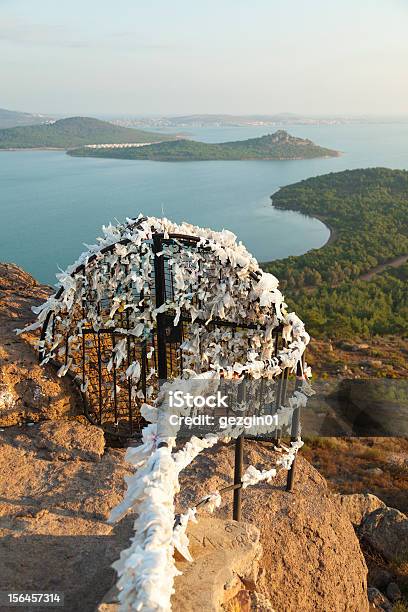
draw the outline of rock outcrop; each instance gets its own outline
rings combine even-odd
[[[38,428],[35,428],[32,433],[32,449],[38,449],[37,456],[43,458],[51,460],[70,460],[99,461],[104,453],[105,445],[105,440],[103,431],[99,427],[91,426],[88,422],[83,423],[72,420],[67,421],[47,421],[40,424]]]
[[[384,508],[386,507],[385,503],[376,496],[369,493],[358,493],[352,494],[336,495],[336,498],[339,502],[342,508],[347,514],[355,527],[359,527],[367,516],[379,508]]]
[[[333,611],[363,612],[367,609],[366,568],[351,522],[339,509],[321,476],[304,460],[300,459],[294,493],[284,492],[284,474],[272,485],[257,485],[243,491],[243,524],[231,522],[231,494],[224,496],[224,505],[214,517],[202,514],[197,525],[190,524],[190,548],[195,560],[192,565],[180,559],[176,562],[185,574],[176,581],[175,609],[216,609],[222,597],[224,609],[230,612],[238,610]],[[128,545],[132,532],[132,516],[114,528],[105,523],[109,512],[122,499],[125,487],[124,476],[130,472],[123,459],[124,450],[101,449],[100,431],[89,424],[68,429],[66,421],[10,428],[0,434],[0,470],[3,475],[0,485],[1,510],[0,515],[0,557],[8,559],[0,578],[0,589],[33,589],[66,591],[66,612],[91,612],[114,583],[114,574],[110,565]],[[233,446],[218,446],[199,457],[184,474],[179,506],[184,508],[203,494],[232,481]],[[258,466],[271,463],[275,454],[267,446],[246,442],[246,461]],[[194,593],[192,586],[196,581],[197,587]]]
[[[173,612],[216,612],[222,609],[245,609],[244,604],[250,605],[251,591],[255,591],[258,574],[258,563],[262,553],[259,530],[252,524],[206,516],[200,518],[197,523],[189,524],[188,533],[190,544],[189,548],[194,560],[193,564],[180,558],[176,564],[182,575],[175,578],[175,594],[172,600]]]
[[[132,532],[132,516],[114,528],[105,523],[110,511],[123,497],[125,486],[124,477],[130,471],[124,460],[124,450],[105,449],[102,432],[89,424],[71,419],[80,412],[80,400],[69,379],[57,377],[53,367],[40,368],[34,346],[37,336],[31,333],[16,337],[14,330],[33,320],[31,306],[42,302],[50,292],[13,264],[0,264],[0,426],[7,427],[0,435],[0,500],[0,558],[7,559],[0,576],[0,590],[64,591],[66,597],[65,612],[91,612],[114,583],[114,573],[110,565],[128,545]],[[191,524],[189,528],[193,564],[177,559],[184,575],[176,579],[175,610],[270,610],[290,612],[366,612],[368,608],[366,577],[367,569],[349,516],[330,493],[324,479],[300,456],[294,493],[285,492],[285,473],[280,473],[273,485],[264,483],[242,491],[243,523],[232,522],[231,493],[223,497],[223,505],[214,517],[201,516],[197,525]],[[233,444],[204,451],[182,475],[181,490],[177,503],[181,511],[192,505],[204,495],[231,483],[233,474]],[[246,442],[245,462],[259,468],[272,466],[277,456],[271,445]],[[363,523],[374,535],[376,526],[367,520],[385,509],[380,507],[367,515]],[[369,508],[362,505],[353,509],[355,521]],[[391,517],[381,519],[387,524]]]
[[[230,520],[232,510],[231,495],[224,496],[224,504],[217,514],[223,516],[223,520],[202,513],[197,522],[189,525],[190,550],[195,562],[178,561],[178,567],[184,574],[175,580],[176,594],[173,599],[173,609],[179,612],[229,610],[270,610],[290,612],[327,611],[363,612],[368,610],[367,587],[366,583],[367,569],[353,527],[348,517],[328,490],[324,479],[305,461],[300,458],[295,491],[288,494],[284,489],[285,472],[281,474],[274,485],[263,484],[243,490],[243,523],[236,523]],[[218,446],[201,454],[184,473],[178,502],[180,510],[192,505],[205,494],[232,482],[233,446]],[[270,465],[277,456],[267,445],[246,442],[247,461],[259,467],[263,464]],[[100,611],[117,612],[117,594],[110,592]],[[260,571],[255,570],[259,562]]]
[[[59,378],[52,366],[41,367],[38,362],[38,354],[34,347],[39,333],[27,333],[22,336],[16,336],[15,330],[33,322],[35,317],[30,308],[44,302],[51,292],[51,288],[39,284],[28,274],[13,264],[0,264],[0,427],[8,426],[47,419],[56,419],[77,414],[81,407],[81,398],[68,378]]]
[[[8,428],[0,434],[0,556],[2,560],[0,576],[0,590],[65,591],[65,612],[91,612],[114,581],[114,573],[110,564],[118,558],[121,550],[127,547],[132,531],[132,518],[126,519],[115,528],[105,523],[111,508],[122,500],[125,487],[124,476],[129,473],[122,450],[105,449],[101,456],[101,430],[90,425],[75,427],[69,433],[66,421],[50,423],[52,430],[47,423]],[[77,435],[77,443],[73,443],[73,435]]]
[[[383,507],[376,510],[368,515],[362,524],[360,532],[365,541],[375,550],[381,554],[386,559],[391,562],[400,563],[407,558],[408,550],[408,517],[404,514],[395,508]]]
[[[218,612],[222,609],[226,612],[249,611],[257,608],[252,601],[258,598],[255,591],[259,568],[258,563],[262,553],[259,530],[251,524],[229,520],[224,520],[211,516],[204,516],[196,523],[189,523],[187,532],[190,540],[190,552],[195,560],[191,564],[176,552],[176,567],[183,573],[175,578],[175,593],[172,598],[172,612]],[[96,612],[118,612],[118,591],[114,586],[105,596],[98,607]],[[268,601],[264,599],[262,603],[264,610],[268,610]]]
[[[369,587],[368,592],[368,598],[374,609],[382,610],[385,612],[392,612],[392,604],[377,588],[373,587]]]
[[[368,610],[367,589],[367,568],[350,519],[327,488],[326,482],[316,470],[300,456],[294,493],[285,492],[285,472],[281,472],[273,484],[262,484],[246,489],[242,494],[242,513],[244,521],[256,525],[261,533],[260,540],[263,550],[260,562],[261,571],[256,585],[256,592],[264,596],[275,610],[288,612],[331,611],[363,612]],[[233,446],[218,446],[200,455],[185,472],[179,501],[180,509],[194,504],[195,499],[232,482]],[[252,443],[247,441],[245,463],[251,463],[257,467],[270,466],[277,457],[269,445]],[[231,495],[226,495],[218,516],[230,517],[232,512]]]

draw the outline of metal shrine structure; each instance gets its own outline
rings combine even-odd
[[[108,257],[100,257],[111,254],[118,243],[125,245],[131,241],[127,238],[103,248],[99,253],[91,255],[84,264],[79,265],[70,275],[83,275],[85,290],[81,305],[73,314],[71,327],[81,324],[82,333],[81,344],[70,351],[72,361],[69,374],[81,388],[85,415],[92,424],[99,426],[110,436],[122,441],[139,436],[145,423],[140,411],[141,405],[156,398],[162,381],[177,378],[183,374],[184,362],[183,343],[189,338],[192,322],[189,313],[182,309],[178,323],[174,325],[176,313],[170,310],[158,313],[155,325],[148,338],[138,339],[128,333],[131,328],[128,309],[119,308],[114,315],[114,326],[94,328],[88,314],[96,308],[99,318],[108,320],[114,298],[125,292],[124,298],[126,302],[132,301],[143,306],[146,299],[153,300],[156,310],[174,297],[174,279],[169,259],[176,259],[181,266],[189,266],[189,251],[199,250],[206,263],[207,274],[215,255],[198,236],[173,233],[166,234],[154,233],[151,240],[146,241],[154,254],[154,263],[150,278],[153,290],[147,298],[135,285],[125,289],[120,284],[114,284],[98,301],[92,282],[92,275],[97,266],[102,266],[103,275],[114,276]],[[71,329],[62,328],[60,317],[49,311],[41,329],[40,357],[42,361],[57,332],[64,334],[67,354]],[[235,443],[235,459],[234,484],[226,488],[234,491],[234,518],[239,520],[244,436],[240,436]],[[215,318],[208,323],[202,322],[209,329],[228,329],[231,334],[262,328],[260,324],[227,321],[219,318]],[[278,378],[275,399],[276,407],[284,405],[287,397],[289,379],[296,387],[296,377],[290,376],[289,368],[284,366]],[[124,339],[126,340],[126,358],[119,367],[111,359],[112,350]],[[278,325],[273,331],[275,357],[286,344],[282,334],[282,325]],[[126,376],[126,371],[136,359],[141,365],[141,373],[136,388],[131,379]],[[300,432],[300,415],[297,407],[292,423],[291,439],[296,441]],[[283,432],[277,430],[271,435],[261,439],[278,445]],[[295,461],[288,473],[287,490],[292,490],[295,465]],[[195,295],[192,301],[199,310],[201,301]],[[131,274],[131,264],[114,264],[126,266],[125,274]],[[55,295],[55,300],[59,300],[63,292],[62,286]],[[212,273],[218,277],[220,273],[215,264]],[[297,367],[298,380],[301,374],[301,366]],[[248,337],[248,351],[252,347]],[[54,358],[54,364],[61,366]]]

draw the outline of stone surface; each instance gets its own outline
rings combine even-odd
[[[59,378],[53,366],[41,367],[38,362],[38,354],[34,346],[40,333],[31,332],[17,337],[15,328],[23,328],[26,324],[34,322],[35,316],[31,310],[31,306],[36,306],[45,301],[51,292],[50,288],[39,284],[28,274],[13,264],[0,264],[0,427],[9,426],[34,421],[62,418],[77,414],[82,408],[80,396],[67,377]]]
[[[385,508],[386,506],[377,496],[367,493],[366,494],[360,493],[355,493],[357,494],[336,495],[336,498],[339,502],[342,508],[348,515],[353,525],[359,527],[367,515],[379,508]]]
[[[379,609],[383,610],[387,612],[392,612],[392,605],[388,599],[376,588],[370,587],[368,590],[368,598],[370,602],[374,607],[374,609]]]
[[[255,591],[251,595],[251,612],[275,612],[273,608],[269,599],[263,595]]]
[[[194,562],[190,563],[184,560],[179,560],[176,567],[183,573],[175,579],[176,592],[172,599],[173,612],[216,612],[234,600],[236,606],[243,610],[250,604],[250,595],[240,593],[246,590],[254,590],[258,572],[258,562],[262,552],[259,540],[259,531],[254,525],[230,520],[223,520],[213,517],[203,516],[195,523],[190,523],[188,528],[189,546]]]
[[[242,516],[244,521],[254,524],[260,529],[263,554],[260,564],[261,569],[255,592],[263,594],[275,611],[296,612],[328,612],[364,612],[368,610],[367,589],[366,583],[367,569],[354,529],[348,517],[341,509],[320,474],[299,456],[294,493],[285,492],[285,473],[281,473],[272,484],[263,483],[246,489],[242,494]],[[178,500],[180,511],[193,504],[207,493],[231,483],[233,474],[233,445],[220,445],[201,454],[189,468],[183,472],[181,492]],[[277,456],[269,445],[245,441],[245,464],[251,464],[258,468],[271,466]],[[230,517],[232,512],[232,494],[226,494],[223,498],[223,505],[217,512],[217,516]]]
[[[0,433],[0,557],[1,561],[0,590],[64,591],[66,600],[64,612],[93,612],[98,602],[114,582],[114,573],[110,564],[118,558],[121,550],[127,547],[132,533],[132,518],[128,518],[115,527],[107,525],[106,520],[111,509],[122,500],[125,488],[124,477],[130,470],[123,460],[124,450],[107,449],[98,462],[83,460],[78,455],[53,460],[42,458],[37,445],[44,423],[28,427],[12,427]],[[2,612],[13,612],[16,608],[2,608]]]
[[[371,564],[371,567],[369,564],[368,579],[368,583],[370,587],[375,587],[381,591],[385,591],[388,585],[392,579],[392,574],[385,569],[374,564]]]
[[[374,476],[374,477],[383,475],[383,473],[384,473],[382,469],[378,467],[371,467],[373,468],[368,468],[366,471],[369,475]]]
[[[368,543],[373,548],[380,553],[389,561],[398,563],[405,559],[408,551],[408,517],[397,509],[385,507],[386,508],[380,508],[368,515],[362,524],[361,529],[361,535]]]
[[[87,423],[86,424],[73,420],[67,421],[48,421],[41,424],[33,433],[38,434],[33,436],[33,445],[40,451],[46,451],[50,459],[70,460],[75,459],[89,461],[99,461],[104,452],[105,444],[104,435],[102,429]],[[47,454],[43,453],[43,457],[47,459]]]
[[[394,582],[390,582],[387,587],[386,592],[387,597],[393,602],[395,602],[401,599],[401,591],[398,585]]]
[[[250,612],[250,610],[272,610],[270,608],[252,605],[251,591],[255,589],[258,572],[258,564],[262,551],[259,539],[259,530],[251,524],[219,519],[211,516],[201,516],[197,523],[189,523],[187,532],[190,542],[189,550],[194,560],[191,564],[175,552],[176,566],[183,573],[175,579],[175,593],[172,599],[172,612],[217,612],[222,609],[226,612]],[[112,587],[97,608],[98,612],[118,612],[118,595],[116,587]]]

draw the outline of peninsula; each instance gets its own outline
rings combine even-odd
[[[283,130],[279,130],[274,133],[245,140],[220,143],[207,143],[184,139],[180,139],[139,147],[124,146],[106,147],[92,147],[86,146],[68,151],[69,155],[78,156],[160,161],[188,161],[227,160],[290,160],[323,157],[334,157],[340,155],[338,151],[318,146],[308,139],[294,137]]]
[[[55,121],[55,118],[48,115],[36,113],[22,112],[0,108],[0,129],[22,126],[50,123]]]
[[[94,144],[139,143],[154,143],[177,138],[173,135],[163,134],[114,125],[108,122],[88,117],[72,117],[53,122],[34,125],[14,127],[0,130],[0,149],[36,149],[53,148],[66,150],[71,148]]]
[[[383,168],[368,168],[338,172],[311,178],[283,187],[272,196],[273,207],[283,210],[293,210],[306,215],[317,217],[330,226],[333,238],[322,248],[312,250],[300,256],[293,256],[263,264],[264,269],[278,276],[282,290],[290,293],[289,307],[302,312],[307,328],[314,337],[347,338],[392,334],[402,337],[407,337],[408,301],[406,287],[408,276],[408,171]]]

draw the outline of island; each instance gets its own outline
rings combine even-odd
[[[301,312],[308,330],[314,337],[338,339],[391,335],[407,337],[408,295],[406,289],[408,273],[408,171],[383,168],[369,168],[332,173],[304,180],[282,188],[272,196],[272,205],[279,209],[297,211],[320,219],[330,227],[332,234],[327,244],[319,249],[314,249],[301,256],[294,256],[264,264],[264,269],[273,273],[280,279],[283,292],[287,288],[290,295],[289,307]]]
[[[77,156],[160,161],[168,161],[253,160],[295,160],[320,157],[335,157],[341,154],[337,151],[319,146],[308,139],[293,137],[284,130],[279,130],[274,133],[246,140],[218,143],[207,143],[184,139],[180,139],[139,147],[124,146],[106,147],[95,147],[85,146],[68,151],[69,155]]]
[[[173,140],[177,136],[170,134],[163,134],[119,126],[108,122],[88,117],[71,117],[47,123],[9,128],[0,130],[0,149],[45,149],[49,148],[65,150],[86,145],[100,145],[107,144],[111,145],[148,144],[160,142],[164,140]]]

